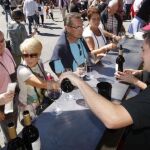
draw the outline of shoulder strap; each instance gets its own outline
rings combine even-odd
[[[43,63],[39,63],[41,64],[38,64],[38,66],[43,75],[44,79],[47,80],[47,79],[44,69]]]
[[[34,90],[38,98],[39,104],[40,102],[40,95],[39,95],[37,90],[35,86],[34,89]],[[32,69],[28,66],[26,65],[20,64],[20,66],[25,66],[23,67],[28,68],[35,76],[35,74]]]
[[[8,73],[10,75],[8,70],[4,64],[0,61],[0,63],[3,67]],[[14,66],[15,69],[15,65],[14,61],[10,55],[6,53],[12,61]]]
[[[8,73],[9,75],[9,72],[5,66],[1,61],[0,63],[3,67]]]
[[[101,29],[99,28],[100,31],[104,42],[106,46],[107,42],[106,39]]]

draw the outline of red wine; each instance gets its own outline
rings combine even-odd
[[[48,97],[53,100],[55,100],[59,98],[61,94],[61,92],[57,90],[50,90],[48,93]]]
[[[24,127],[22,131],[22,137],[24,141],[25,145],[27,149],[28,150],[39,150],[41,149],[41,145],[40,138],[38,130],[35,126],[31,124],[31,118],[29,112],[30,111],[25,111],[23,112],[24,120]]]
[[[8,129],[9,139],[10,139],[7,145],[7,150],[26,150],[25,147],[23,140],[19,137],[17,137],[17,135],[14,123],[12,122],[11,121],[8,125]]]
[[[66,79],[63,79],[61,83],[61,87],[62,91],[63,91],[67,93],[68,93],[74,90],[75,87],[74,87],[68,78],[64,78]]]
[[[123,64],[125,61],[124,57],[123,56],[123,50],[122,45],[120,45],[119,54],[117,58],[116,59],[116,71],[120,71],[123,72]]]

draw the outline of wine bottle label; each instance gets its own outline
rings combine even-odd
[[[118,64],[116,64],[115,69],[116,73],[118,70]]]
[[[35,150],[40,150],[41,149],[41,145],[40,136],[36,141],[32,143],[32,149]]]
[[[119,50],[119,55],[123,56],[123,51],[121,50]]]

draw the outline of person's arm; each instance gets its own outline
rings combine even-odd
[[[127,111],[122,105],[118,105],[113,103],[102,96],[98,94],[85,82],[70,72],[67,73],[63,74],[62,74],[60,78],[60,80],[64,79],[65,78],[69,78],[69,79],[72,83],[73,84],[78,87],[80,91],[90,108],[97,117],[104,123],[107,128],[115,129],[116,128],[121,128],[132,124],[133,122],[133,121],[130,115]]]
[[[136,75],[141,75],[143,71],[144,70],[140,70],[130,69],[125,69],[124,72],[129,74]]]
[[[92,54],[97,54],[98,57],[100,53],[104,53],[108,52],[108,51],[113,49],[117,47],[117,45],[113,43],[111,43],[106,45],[105,45],[98,49],[93,50],[91,53]]]
[[[131,73],[123,72],[117,72],[115,75],[117,79],[125,82],[130,83],[138,87],[143,90],[146,88],[147,88],[147,84],[141,81],[132,74]]]
[[[98,49],[95,49],[95,45],[92,37],[86,37],[85,40],[90,50],[92,55],[96,55],[97,57],[101,56],[105,56],[105,53],[114,48],[116,48],[116,44],[112,43],[105,45]]]
[[[93,38],[89,36],[89,37],[84,38],[86,42],[86,43],[88,46],[91,52],[92,51],[95,49],[95,46]]]
[[[105,37],[112,38],[110,39],[114,40],[118,42],[120,39],[121,41],[121,37],[111,33],[105,30],[103,30],[103,35],[104,33]]]
[[[30,69],[25,66],[22,66],[20,65],[17,70],[17,77],[19,82],[25,82],[25,83],[37,88],[42,88],[47,89],[47,82],[44,80],[40,79],[34,75]]]
[[[31,76],[24,82],[27,84],[37,88],[42,88],[40,89],[44,88],[42,89],[47,89],[47,81],[41,80],[34,75],[32,76]]]

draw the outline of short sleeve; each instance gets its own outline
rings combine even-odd
[[[128,112],[132,118],[133,120],[133,128],[138,129],[148,127],[150,126],[150,96],[149,98],[150,92],[150,87],[146,89],[136,96],[130,99],[123,102],[122,105]]]
[[[92,37],[92,33],[93,34],[89,27],[89,26],[85,28],[82,35],[83,35],[84,38],[91,37]]]
[[[23,81],[23,82],[27,80],[32,76],[35,76],[33,74],[28,68],[20,66],[19,68],[18,66],[17,75],[18,79]]]

